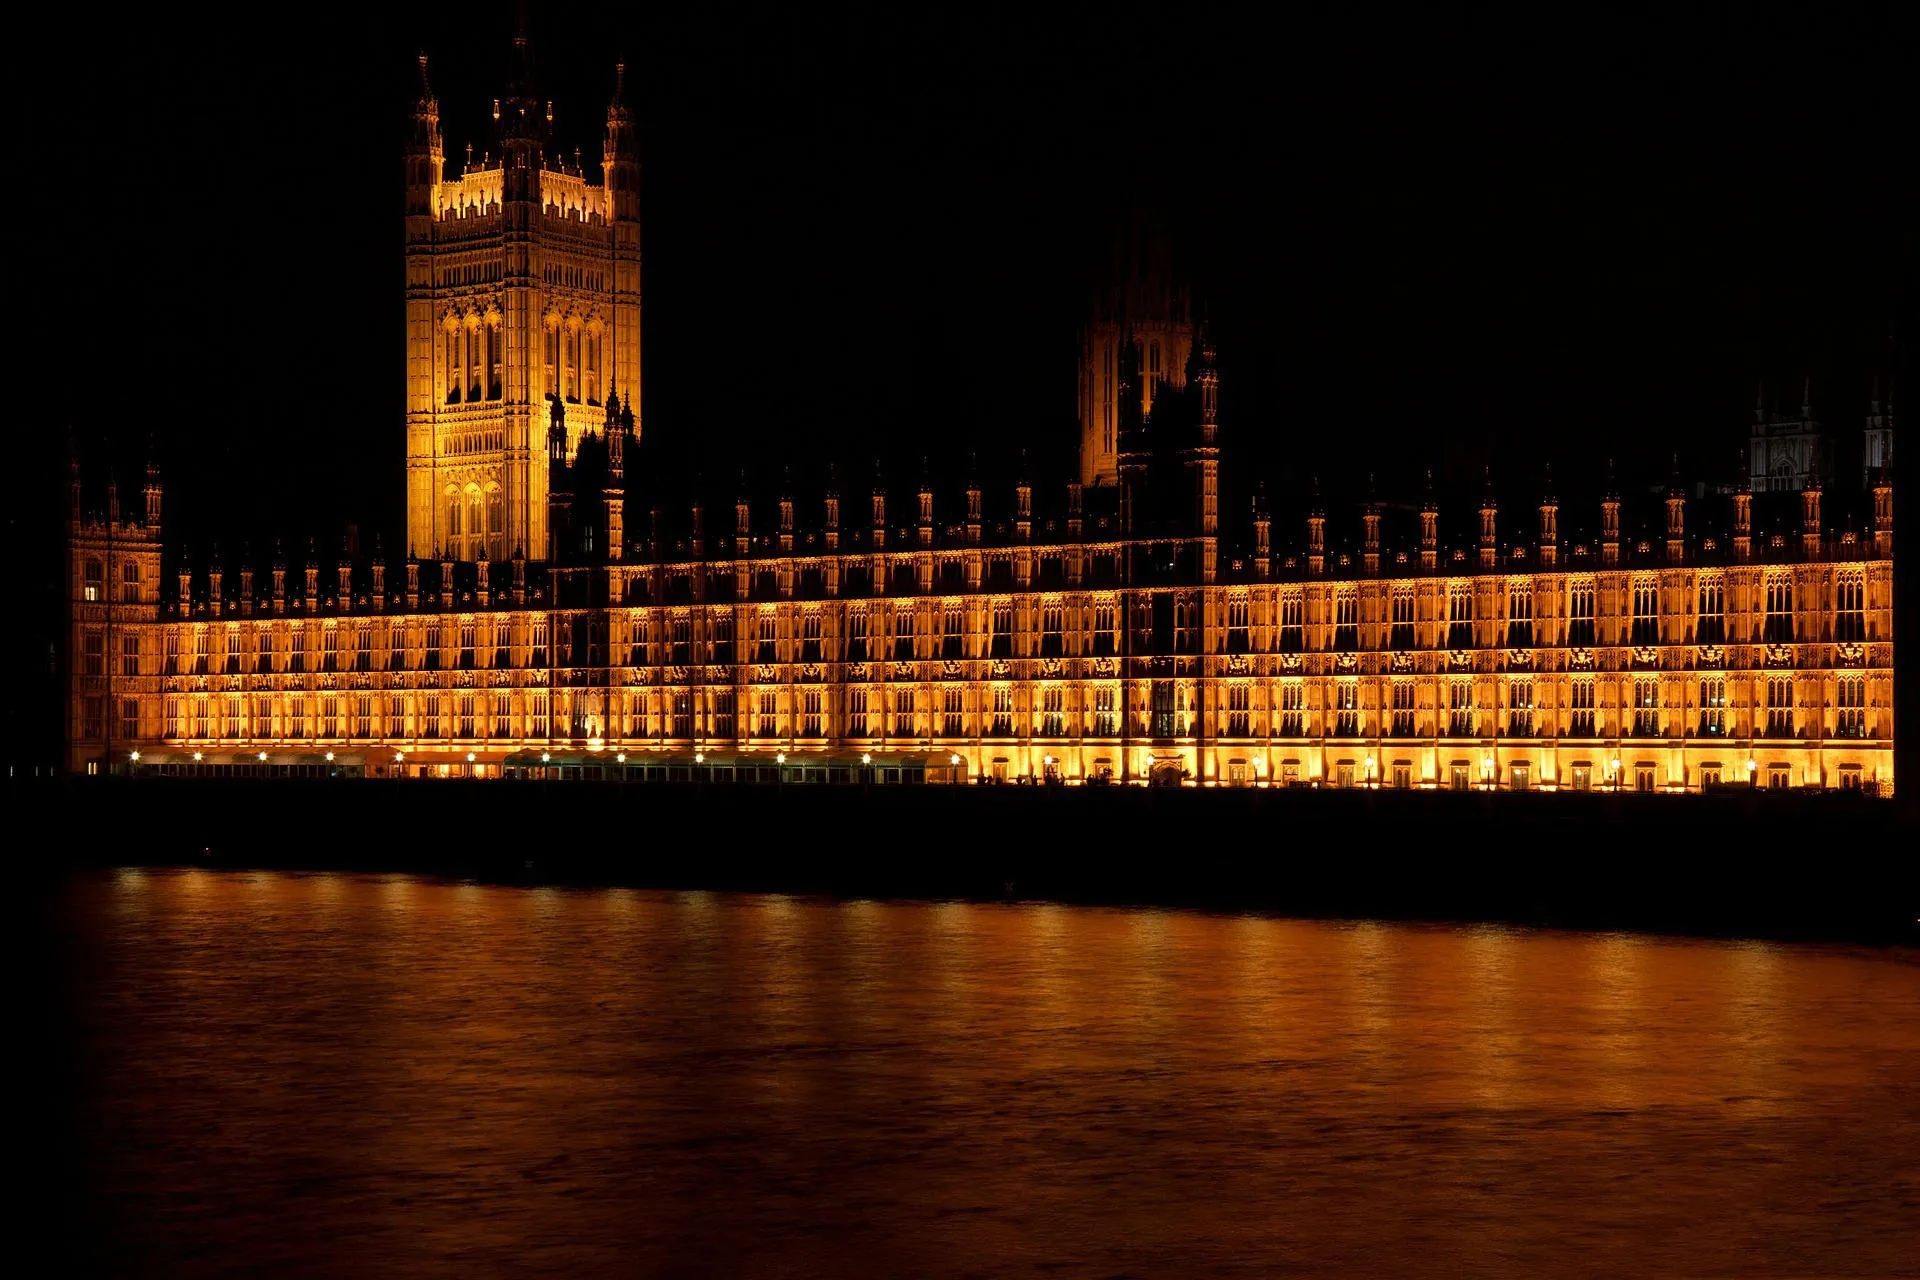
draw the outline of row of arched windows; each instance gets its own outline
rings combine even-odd
[[[498,485],[490,484],[483,489],[478,484],[470,483],[463,488],[448,484],[443,495],[445,513],[442,545],[457,560],[475,560],[484,556],[492,560],[506,559],[504,495]]]

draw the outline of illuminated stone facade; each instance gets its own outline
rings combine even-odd
[[[497,148],[476,159],[470,146],[459,176],[446,178],[438,104],[427,81],[425,59],[405,157],[408,543],[417,554],[504,560],[515,552],[548,559],[546,437],[550,403],[562,405],[569,453],[616,392],[637,403],[641,386],[639,164],[633,120],[618,91],[606,117],[601,182],[589,181],[582,166],[551,153],[552,107],[534,91],[525,37],[515,39],[513,77],[504,96],[493,101]]]
[[[1696,791],[1720,785],[1892,789],[1892,495],[1887,467],[1873,472],[1871,529],[1837,534],[1823,522],[1819,487],[1804,489],[1797,536],[1757,535],[1744,483],[1714,536],[1690,532],[1680,489],[1665,498],[1663,540],[1623,539],[1619,498],[1603,499],[1598,540],[1562,543],[1557,501],[1543,497],[1517,540],[1486,498],[1471,546],[1443,546],[1431,501],[1406,547],[1386,545],[1378,506],[1365,508],[1358,555],[1330,553],[1324,513],[1308,514],[1304,552],[1276,553],[1266,512],[1221,537],[1215,358],[1183,297],[1163,319],[1161,375],[1144,352],[1158,328],[1099,317],[1083,355],[1082,386],[1110,352],[1112,431],[1083,414],[1083,475],[1048,519],[1023,480],[993,516],[977,483],[944,511],[924,483],[900,510],[882,487],[754,512],[743,498],[718,534],[700,504],[627,537],[622,454],[638,429],[630,397],[639,391],[637,165],[623,108],[610,112],[606,187],[543,166],[544,106],[524,87],[503,98],[503,156],[440,182],[437,110],[424,86],[408,161],[408,521],[418,560],[176,569],[163,590],[159,475],[149,472],[142,519],[87,514],[73,476],[71,768],[184,772],[330,772],[440,776],[563,770],[629,776],[1008,782]]]

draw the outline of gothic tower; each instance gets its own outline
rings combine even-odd
[[[618,68],[597,180],[590,179],[576,148],[569,158],[553,143],[553,103],[539,96],[531,50],[524,29],[514,37],[508,83],[492,104],[494,140],[477,158],[470,144],[456,176],[447,177],[439,117],[424,58],[406,153],[406,231],[408,535],[414,553],[468,560],[544,554],[549,545],[547,432],[557,403],[568,457],[617,392],[637,418],[641,392],[639,162],[632,115],[623,100],[625,67]]]
[[[1129,385],[1144,416],[1162,387],[1184,388],[1195,335],[1191,286],[1177,262],[1170,232],[1158,219],[1136,212],[1115,240],[1102,284],[1094,291],[1089,316],[1081,332],[1079,380],[1080,482],[1084,485],[1112,485],[1119,482],[1120,386]],[[1138,351],[1138,367],[1121,370],[1124,333],[1130,330]]]

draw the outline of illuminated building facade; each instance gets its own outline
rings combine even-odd
[[[609,112],[604,186],[545,165],[545,109],[523,77],[500,103],[501,154],[442,182],[437,108],[424,87],[407,156],[409,555],[401,561],[174,567],[164,583],[160,476],[149,470],[141,515],[88,512],[73,473],[71,768],[175,772],[497,776],[524,771],[663,778],[1693,791],[1728,786],[1892,789],[1892,495],[1889,465],[1871,470],[1871,529],[1836,533],[1824,519],[1817,475],[1800,491],[1797,534],[1756,533],[1751,484],[1737,486],[1723,528],[1702,536],[1677,485],[1664,498],[1663,538],[1623,537],[1621,498],[1609,492],[1595,541],[1563,541],[1551,494],[1514,523],[1486,496],[1469,546],[1442,544],[1436,503],[1419,511],[1417,540],[1390,546],[1377,504],[1363,509],[1358,554],[1329,551],[1325,512],[1309,512],[1303,552],[1276,551],[1267,510],[1224,530],[1219,510],[1218,381],[1212,342],[1182,295],[1096,317],[1082,354],[1082,473],[1048,514],[1023,478],[993,511],[977,482],[940,500],[929,482],[898,499],[882,485],[756,509],[648,511],[644,537],[628,531],[625,469],[640,384],[637,167],[624,108]]]

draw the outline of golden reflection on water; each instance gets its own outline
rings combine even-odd
[[[285,1266],[396,1275],[697,1271],[837,1275],[1491,1271],[1513,1275],[1715,1271],[1870,1272],[1907,1264],[1920,1193],[1899,1154],[1920,1143],[1920,968],[1904,953],[1494,929],[1305,922],[1175,912],[494,887],[390,877],[239,875],[192,870],[76,881],[69,906],[87,1065],[80,1084],[98,1136],[87,1154],[121,1263],[142,1270],[218,1253],[245,1271]]]

